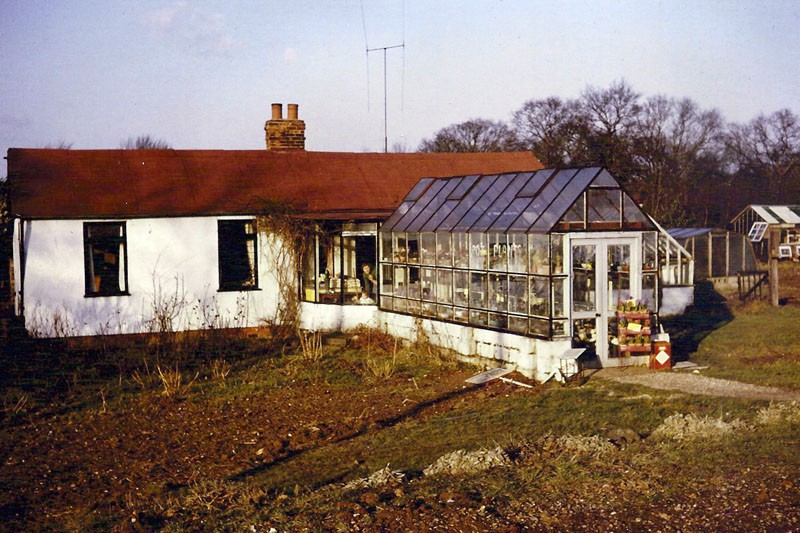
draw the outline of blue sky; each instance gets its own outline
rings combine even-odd
[[[576,98],[588,86],[603,88],[622,78],[645,97],[657,94],[692,98],[704,108],[718,108],[727,120],[739,123],[786,107],[800,113],[800,1],[631,0],[605,1],[464,0],[295,0],[251,2],[0,0],[0,151],[12,147],[39,147],[64,141],[76,148],[115,148],[128,137],[147,134],[162,138],[178,149],[258,149],[264,146],[263,126],[273,102],[298,103],[300,118],[306,121],[307,149],[325,151],[382,151],[384,126],[383,53],[364,50],[405,43],[405,48],[387,51],[389,145],[401,144],[412,150],[442,127],[473,118],[505,120],[527,100],[554,96]]]

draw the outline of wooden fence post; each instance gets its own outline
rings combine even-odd
[[[773,307],[779,307],[779,291],[778,264],[780,237],[781,233],[779,229],[770,228],[769,237],[769,278],[770,302]]]

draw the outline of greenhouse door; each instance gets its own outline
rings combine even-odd
[[[605,367],[609,360],[609,321],[613,317],[618,301],[638,297],[641,283],[641,270],[636,238],[617,238],[609,239],[589,238],[583,239],[571,238],[571,319],[573,342],[576,347],[586,347],[588,359],[595,355]]]

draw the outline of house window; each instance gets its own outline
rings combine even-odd
[[[125,222],[100,222],[96,223],[84,223],[85,290],[85,295],[89,297],[127,295],[128,291],[127,275],[126,230]]]
[[[220,291],[254,290],[258,288],[257,270],[257,254],[256,225],[254,220],[219,220],[218,225],[218,242]]]

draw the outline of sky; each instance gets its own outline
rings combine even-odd
[[[622,79],[645,98],[657,94],[694,100],[704,109],[718,108],[728,122],[742,122],[786,108],[800,114],[800,2],[789,0],[641,0],[591,1],[547,0],[276,0],[219,2],[162,0],[0,0],[0,149],[4,155],[9,147],[42,147],[67,143],[75,149],[117,148],[128,138],[146,134],[165,140],[175,149],[264,149],[264,128],[272,103],[296,103],[306,126],[307,150],[358,152],[384,150],[384,130],[390,146],[412,151],[443,127],[475,118],[507,121],[528,100],[550,97],[577,98],[588,87],[605,88]]]

